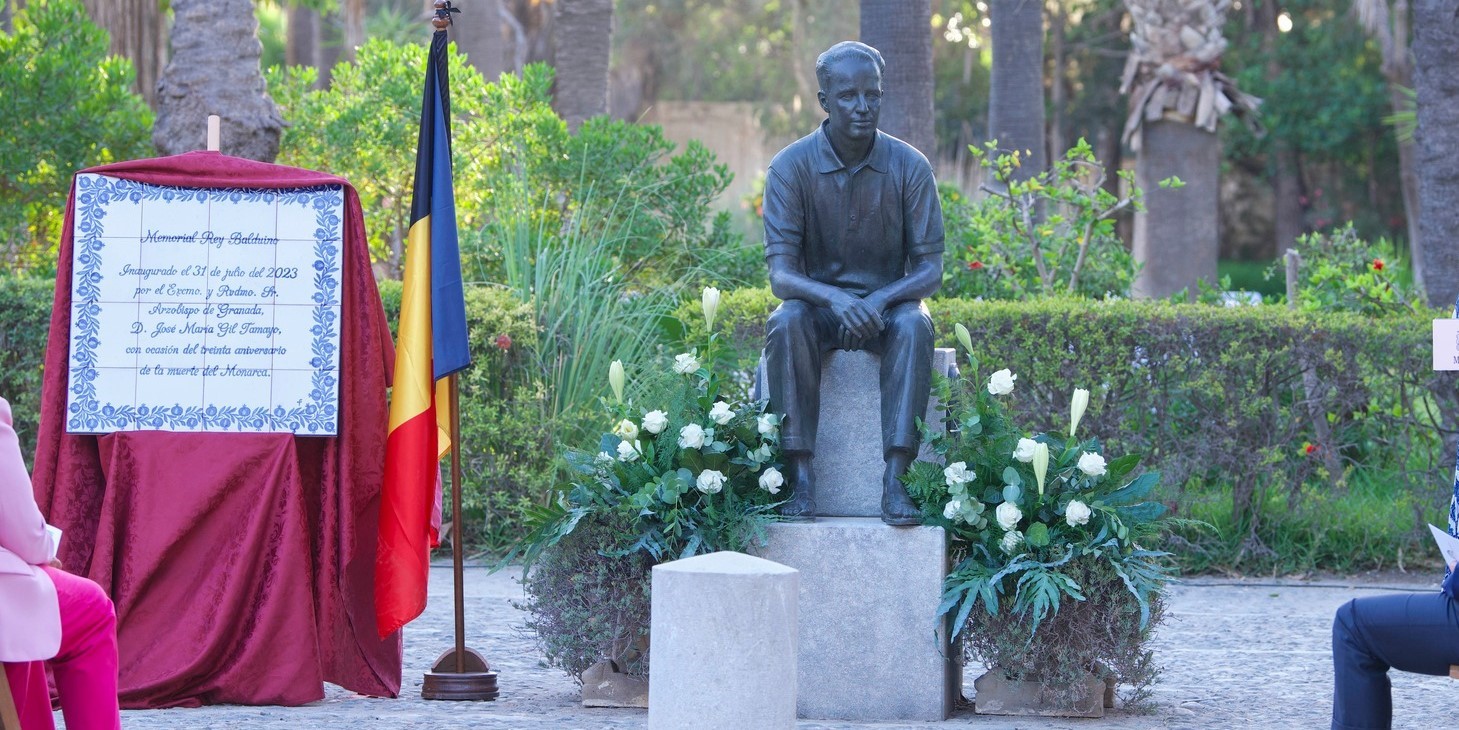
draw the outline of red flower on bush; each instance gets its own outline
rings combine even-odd
[[[967,264],[967,268],[971,271],[976,271],[984,268],[984,264],[980,261],[972,261]]]
[[[1384,262],[1380,259],[1375,258],[1372,263],[1372,267],[1375,271],[1379,271],[1383,270],[1384,266]]]
[[[512,345],[512,340],[508,334],[501,334],[495,338],[495,344],[500,350],[505,351],[509,350]]]
[[[1306,455],[1310,455],[1316,452],[1318,448],[1315,444],[1309,443],[1305,443],[1303,447],[1303,453]]]

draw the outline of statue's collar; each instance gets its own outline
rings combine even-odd
[[[828,173],[846,169],[846,166],[838,156],[830,141],[827,128],[829,121],[824,119],[816,136],[816,154],[819,173]],[[852,173],[858,172],[864,166],[884,174],[889,171],[889,144],[884,141],[886,134],[878,130],[871,149],[867,157]]]

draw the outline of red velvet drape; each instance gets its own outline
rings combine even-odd
[[[371,269],[358,194],[342,178],[201,151],[169,157],[125,162],[86,171],[148,183],[196,188],[286,188],[330,184],[345,185],[341,341],[340,428],[338,437],[139,431],[98,436],[65,434],[71,301],[73,197],[67,208],[46,358],[39,435],[33,480],[37,501],[51,523],[66,531],[60,556],[69,569],[98,581],[118,605],[122,707],[147,708],[223,703],[295,705],[321,699],[325,680],[367,695],[396,696],[402,679],[400,634],[378,639],[373,612],[373,569],[387,421],[386,390],[394,357],[389,332]]]

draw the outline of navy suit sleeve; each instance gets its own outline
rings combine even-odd
[[[1442,585],[1442,591],[1452,599],[1459,600],[1459,576],[1459,570],[1449,572]]]

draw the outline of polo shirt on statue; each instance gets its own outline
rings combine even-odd
[[[878,130],[869,155],[854,168],[847,168],[831,146],[824,121],[819,129],[782,149],[772,160],[766,176],[763,204],[766,257],[784,255],[799,257],[808,278],[864,296],[905,277],[910,259],[944,251],[943,217],[932,169],[925,156],[908,144]]]

